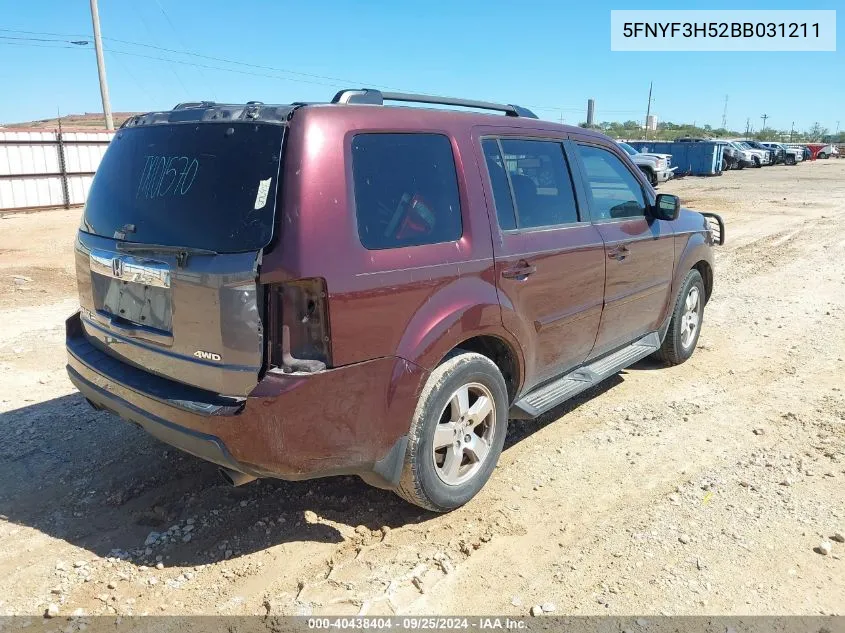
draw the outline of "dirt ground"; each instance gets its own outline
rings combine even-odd
[[[445,516],[430,515],[351,477],[305,482],[258,481],[241,488],[224,487],[212,465],[178,453],[117,418],[91,410],[66,379],[63,322],[76,306],[71,247],[79,210],[5,216],[0,226],[0,614],[41,614],[52,604],[60,614],[342,614],[435,613],[524,615],[542,603],[557,614],[845,614],[845,544],[834,538],[845,531],[845,179],[845,160],[729,172],[718,178],[689,178],[668,183],[660,190],[679,194],[687,207],[724,214],[728,243],[718,252],[715,291],[695,356],[683,366],[665,370],[646,360],[535,422],[512,422],[506,449],[490,482],[473,503]]]

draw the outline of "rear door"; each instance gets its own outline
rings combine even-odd
[[[125,128],[117,132],[92,183],[76,245],[76,265],[84,330],[90,341],[108,354],[147,371],[217,393],[237,396],[246,395],[256,385],[263,362],[262,298],[257,283],[257,270],[264,247],[272,240],[284,125],[236,121],[220,123],[196,121]]]
[[[616,150],[585,138],[577,141],[576,147],[592,220],[604,240],[607,265],[603,311],[594,349],[590,356],[595,357],[624,345],[647,333],[659,329],[669,299],[674,265],[674,234],[669,222],[655,219],[648,214],[652,194]]]
[[[502,305],[504,324],[523,345],[526,368],[524,389],[528,389],[583,362],[593,347],[601,315],[605,268],[604,246],[599,232],[582,213],[579,207],[562,139],[521,137],[497,135],[482,137],[481,143],[489,189],[488,198],[494,202],[495,212],[491,209],[496,277]]]

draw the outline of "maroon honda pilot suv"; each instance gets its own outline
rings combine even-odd
[[[241,484],[262,476],[294,480],[350,473],[432,511],[448,511],[470,500],[489,478],[503,447],[509,419],[532,419],[648,355],[676,365],[692,355],[713,286],[713,245],[724,242],[721,218],[680,209],[678,197],[656,193],[617,143],[596,132],[542,121],[518,106],[368,90],[338,92],[331,103],[289,105],[190,103],[129,119],[116,134],[94,179],[74,247],[81,309],[67,321],[68,374],[94,408],[109,410],[175,447],[217,464],[230,483]],[[440,105],[436,108],[384,106],[385,101]]]

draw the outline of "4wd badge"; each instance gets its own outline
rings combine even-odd
[[[193,355],[198,358],[206,360],[219,361],[221,360],[221,356],[218,354],[201,350],[197,350]]]

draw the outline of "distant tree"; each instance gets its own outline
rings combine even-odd
[[[714,128],[709,125],[698,126],[686,123],[676,123],[669,121],[658,122],[657,129],[646,131],[640,122],[633,120],[628,120],[623,122],[609,121],[603,121],[591,127],[597,129],[614,138],[635,140],[645,138],[646,132],[650,140],[663,140],[670,141],[682,137],[722,138],[741,137],[742,133],[724,128]],[[767,128],[764,136],[757,135],[757,138],[777,138],[780,133]],[[587,127],[585,122],[581,122],[579,127]]]
[[[809,141],[820,141],[829,134],[828,128],[823,127],[816,121],[805,133]]]

